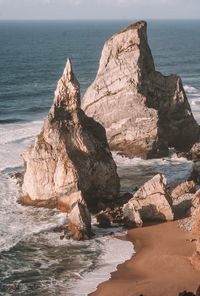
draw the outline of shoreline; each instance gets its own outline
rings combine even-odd
[[[129,230],[126,238],[133,243],[136,252],[132,257],[132,258],[117,266],[117,271],[111,273],[111,278],[97,286],[96,290],[88,296],[108,296],[112,295],[119,296],[123,295],[130,296],[137,296],[141,295],[148,296],[177,296],[185,290],[195,293],[200,284],[200,273],[194,269],[190,263],[189,258],[195,249],[195,242],[191,241],[192,235],[179,227],[178,221],[171,222],[153,225]]]

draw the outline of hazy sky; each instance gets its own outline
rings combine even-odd
[[[0,0],[0,19],[120,19],[149,19],[154,18],[159,19],[169,18],[200,19],[200,0]]]

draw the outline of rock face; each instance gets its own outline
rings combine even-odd
[[[79,85],[73,73],[70,60],[68,60],[63,74],[58,83],[53,104],[45,120],[43,129],[36,139],[34,145],[27,150],[23,155],[25,167],[24,183],[22,187],[23,193],[23,202],[27,204],[47,206],[50,204],[55,207],[60,203],[67,207],[70,202],[70,195],[80,190],[83,194],[88,206],[96,205],[99,200],[108,200],[116,197],[119,190],[119,179],[116,170],[116,166],[114,162],[107,143],[105,129],[98,123],[91,118],[87,117],[80,107],[80,92]]]
[[[185,218],[185,217],[190,215],[191,208],[193,204],[194,194],[196,191],[196,187],[195,189],[196,183],[192,180],[190,181],[186,181],[182,183],[177,185],[173,188],[171,189],[170,194],[170,195],[172,199],[173,209],[174,215],[176,219],[180,219]]]
[[[151,179],[147,182],[134,194],[132,199],[130,199],[128,203],[124,205],[123,209],[124,217],[127,222],[125,223],[141,226],[142,224],[141,219],[143,222],[152,221],[168,221],[173,220],[174,217],[171,206],[171,199],[167,191],[167,186],[166,188],[167,183],[166,179],[164,175],[158,174]]]
[[[68,228],[71,237],[76,240],[82,240],[89,239],[91,236],[91,216],[82,196],[81,192],[80,191],[76,193],[78,196],[77,200],[79,200],[73,204],[70,212],[68,215],[68,222],[69,220]]]
[[[186,181],[182,183],[177,185],[171,190],[170,195],[173,198],[171,199],[176,199],[183,195],[187,193],[195,193],[195,187],[196,185],[194,181],[192,180],[190,181]]]
[[[174,147],[180,151],[185,151],[191,148],[193,144],[197,141],[199,133],[199,127],[193,117],[180,77],[176,75],[164,76],[155,70],[153,58],[147,40],[146,23],[141,21],[126,28],[122,31],[114,35],[105,43],[101,57],[98,72],[95,80],[85,93],[82,106],[87,115],[92,117],[104,126],[106,129],[108,140],[111,149],[119,151],[123,154],[130,157],[139,156],[145,158],[161,157],[168,154],[168,147]]]
[[[198,184],[200,184],[200,159],[196,159],[193,164],[193,169],[190,177],[189,180],[192,180]]]

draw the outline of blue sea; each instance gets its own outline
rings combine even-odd
[[[103,44],[113,34],[134,21],[121,21],[0,21],[0,295],[65,295],[70,296],[85,295],[95,290],[97,284],[109,278],[111,272],[115,270],[118,264],[130,258],[134,252],[132,244],[112,237],[106,232],[101,231],[94,225],[96,237],[90,241],[82,242],[74,242],[70,240],[60,240],[60,234],[53,230],[67,221],[65,215],[55,210],[37,209],[30,207],[24,207],[17,202],[20,196],[19,188],[14,179],[10,178],[11,173],[24,170],[21,154],[32,142],[41,129],[44,118],[52,103],[57,82],[62,72],[68,57],[72,59],[75,73],[80,83],[82,96],[95,77]],[[195,118],[200,124],[200,21],[148,21],[148,37],[157,70],[166,75],[174,73],[181,75],[186,92]],[[130,160],[113,153],[121,180],[121,191],[131,191],[136,186],[142,185],[145,181],[158,172],[166,173],[169,184],[186,179],[193,165],[183,158],[178,158],[173,154],[169,158],[144,161],[140,159],[134,159]],[[116,231],[122,233],[121,229],[117,228]]]

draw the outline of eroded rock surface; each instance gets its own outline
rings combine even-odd
[[[72,70],[72,66],[70,60],[68,60],[62,76],[58,83],[53,104],[45,120],[43,128],[41,132],[36,138],[35,143],[28,150],[23,153],[25,168],[25,172],[23,186],[23,202],[26,204],[42,206],[64,206],[67,211],[71,208],[70,195],[78,191],[82,192],[88,206],[96,205],[99,200],[108,200],[113,199],[117,196],[119,189],[119,179],[116,170],[116,166],[114,162],[107,143],[105,129],[98,123],[91,118],[87,117],[80,107],[80,92],[79,85]]]
[[[176,199],[187,193],[195,193],[195,189],[196,183],[192,180],[190,181],[186,181],[182,183],[177,185],[171,190],[170,194],[172,198],[172,199]]]
[[[166,179],[164,175],[158,174],[148,181],[133,195],[132,199],[130,199],[128,203],[124,205],[123,209],[124,217],[129,224],[133,223],[139,226],[143,225],[142,224],[141,219],[143,222],[152,221],[169,221],[173,220],[174,216],[171,205],[172,205],[171,197],[169,195],[167,191],[167,183]]]
[[[85,240],[90,238],[91,236],[91,216],[84,200],[80,191],[76,193],[78,195],[77,202],[76,202],[72,205],[70,213],[68,215],[68,226],[69,236],[76,240]]]
[[[120,32],[112,36],[104,45],[96,78],[85,94],[82,106],[86,114],[94,118],[103,125],[106,129],[109,144],[112,149],[119,151],[123,154],[130,157],[139,156],[146,158],[160,157],[168,154],[168,147],[174,147],[180,151],[189,150],[198,139],[199,131],[199,127],[194,118],[179,76],[175,75],[165,76],[155,70],[153,58],[148,44],[146,28],[146,23],[141,21],[126,28]]]

